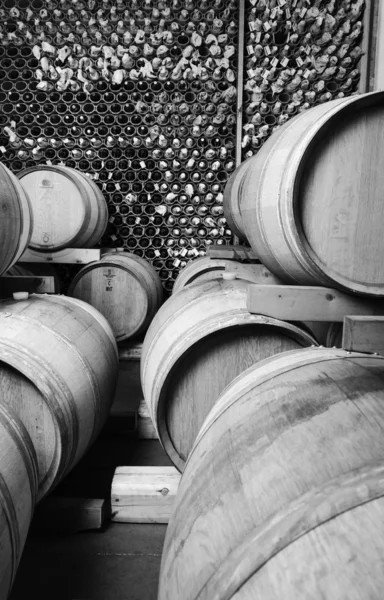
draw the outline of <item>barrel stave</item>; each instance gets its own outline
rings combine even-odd
[[[325,485],[331,480],[376,462],[380,464],[384,450],[382,436],[383,421],[384,367],[382,357],[355,355],[340,350],[308,349],[283,354],[266,360],[242,374],[226,389],[205,422],[187,463],[180,486],[173,515],[167,531],[162,563],[159,599],[182,597],[187,600],[196,598],[227,599],[228,581],[224,578],[217,594],[213,594],[210,582],[217,584],[215,574],[236,550],[252,532],[263,526],[265,521],[314,488]],[[237,563],[225,571],[230,576]],[[284,593],[284,588],[280,588],[280,598]],[[304,592],[300,597],[309,597]]]
[[[118,342],[126,340],[146,330],[149,325],[161,302],[163,293],[161,282],[154,268],[146,261],[128,252],[106,253],[99,261],[95,261],[85,266],[76,276],[69,287],[68,294],[73,297],[87,302],[101,312],[111,325]]]
[[[114,393],[117,377],[118,364],[116,344],[108,325],[102,316],[93,317],[94,309],[81,302],[63,297],[34,295],[24,301],[3,301],[0,305],[1,335],[0,340],[0,358],[6,366],[2,375],[5,391],[15,384],[17,393],[7,392],[6,397],[30,432],[38,454],[40,473],[39,498],[55,485],[81,457],[99,432],[106,419]],[[22,401],[27,395],[33,407]],[[19,378],[16,386],[16,373],[10,371],[10,367],[17,371]]]
[[[313,337],[294,325],[260,315],[251,315],[246,308],[247,284],[242,280],[227,281],[217,279],[187,287],[171,297],[161,308],[155,317],[144,340],[141,364],[141,378],[144,396],[160,439],[168,455],[179,470],[183,470],[186,459],[192,447],[204,419],[225,387],[244,369],[265,357],[280,351],[317,344]]]

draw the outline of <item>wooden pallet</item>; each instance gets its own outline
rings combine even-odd
[[[132,523],[168,523],[180,481],[181,475],[174,467],[117,467],[112,484],[111,497],[111,515],[112,521]]]
[[[255,262],[260,263],[258,257],[252,248],[246,246],[236,245],[213,245],[208,247],[207,254],[209,258],[216,259],[223,259],[240,261],[249,262]]]

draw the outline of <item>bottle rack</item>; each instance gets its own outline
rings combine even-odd
[[[290,118],[298,113],[318,104],[353,94],[357,91],[369,91],[359,88],[360,73],[359,64],[362,55],[368,51],[363,40],[364,23],[369,25],[371,8],[365,0],[356,0],[349,2],[334,0],[318,3],[311,3],[304,0],[281,0],[274,2],[262,0],[247,0],[246,11],[245,43],[246,53],[244,77],[244,102],[242,146],[244,159],[254,155],[273,132]]]
[[[227,244],[233,238],[223,216],[222,193],[226,182],[236,165],[236,105],[238,6],[235,0],[227,3],[222,0],[111,1],[77,0],[1,0],[0,5],[0,120],[1,128],[0,159],[16,173],[24,168],[48,162],[73,167],[91,176],[103,191],[109,206],[109,226],[101,242],[103,246],[124,248],[150,260],[158,271],[166,290],[170,291],[177,274],[190,258],[204,254],[211,244]]]
[[[321,102],[366,89],[372,5],[364,0],[329,0],[313,5],[306,0],[177,0],[32,0],[0,0],[0,157],[14,172],[47,161],[77,168],[94,178],[108,200],[110,223],[101,245],[126,249],[150,260],[158,271],[166,290],[170,292],[179,270],[192,258],[204,255],[211,244],[226,245],[234,240],[223,215],[222,194],[229,175],[242,160],[256,153],[273,131],[295,114]]]

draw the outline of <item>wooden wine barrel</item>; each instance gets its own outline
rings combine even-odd
[[[295,326],[269,317],[249,314],[246,308],[247,284],[242,280],[227,281],[218,279],[189,286],[169,298],[155,316],[144,340],[141,363],[141,378],[144,396],[159,438],[168,455],[179,470],[183,470],[185,463],[202,423],[222,391],[236,376],[248,367],[264,358],[286,350],[316,344],[314,337]]]
[[[10,406],[22,421],[32,439],[37,455],[39,471],[39,498],[49,491],[77,462],[97,435],[106,419],[114,393],[118,368],[117,347],[112,331],[103,316],[86,303],[64,296],[32,295],[26,300],[17,301],[7,300],[0,303],[0,392],[1,403]]]
[[[2,274],[16,262],[25,251],[29,243],[31,238],[33,222],[32,217],[31,206],[27,195],[16,176],[4,165],[0,162],[0,205],[1,209],[0,226],[0,275]]]
[[[159,600],[182,598],[186,600],[268,600],[381,599],[384,586],[384,357],[320,348],[285,353],[265,360],[244,372],[226,389],[207,418],[199,434],[183,474],[166,536],[161,565]]]
[[[225,272],[235,272],[237,277],[254,283],[265,284],[279,284],[282,282],[261,264],[243,264],[233,260],[221,259],[212,259],[208,257],[201,257],[193,260],[182,269],[176,279],[174,284],[172,293],[176,293],[182,289],[187,285],[194,283],[199,283],[210,280]]]
[[[0,403],[0,545],[0,597],[6,600],[12,586],[23,549],[36,501],[38,482],[36,455],[31,440],[22,423],[15,414]]]
[[[224,213],[227,223],[233,234],[237,236],[241,242],[248,243],[242,218],[240,205],[243,192],[242,190],[244,181],[248,169],[251,165],[253,156],[240,164],[232,174],[225,185],[223,196],[223,205]]]
[[[384,264],[381,258],[384,252],[384,238],[381,234],[381,224],[384,219],[384,205],[381,194],[384,183],[384,171],[382,167],[384,156],[384,92],[377,92],[332,101],[312,108],[291,120],[270,137],[257,154],[250,161],[243,183],[240,209],[247,239],[265,266],[286,282],[307,285],[324,285],[375,296],[384,295]]]
[[[163,294],[161,281],[155,270],[150,263],[132,253],[126,252],[104,254],[100,260],[89,263],[79,272],[69,286],[68,295],[82,300],[90,304],[103,314],[110,324],[118,342],[125,340],[145,331],[161,303]]]
[[[28,168],[20,172],[18,176],[22,185],[30,199],[34,219],[34,223],[30,245],[32,249],[42,251],[55,251],[67,248],[86,248],[93,247],[101,238],[107,225],[108,217],[107,205],[102,193],[93,181],[80,172],[68,167],[40,165],[35,167]]]

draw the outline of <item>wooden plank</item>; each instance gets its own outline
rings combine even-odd
[[[363,22],[363,36],[361,42],[361,47],[364,53],[361,58],[359,65],[360,75],[358,90],[360,94],[369,92],[371,88],[370,84],[371,74],[372,54],[374,51],[374,28],[375,0],[366,0]]]
[[[377,19],[377,29],[376,50],[375,54],[374,77],[374,89],[384,89],[384,6],[382,2],[379,2],[378,12]]]
[[[243,78],[244,66],[244,50],[245,4],[245,0],[239,0],[239,24],[238,47],[237,74],[237,95],[236,118],[236,168],[242,163],[242,124],[243,102],[243,92],[244,82]]]
[[[384,315],[384,301],[347,295],[340,291],[329,288],[305,286],[256,285],[250,284],[248,290],[247,307],[250,313],[267,315],[278,319],[290,321],[319,321],[342,322],[345,316],[350,314],[367,315]]]
[[[68,248],[57,252],[40,252],[27,248],[27,249],[18,261],[19,262],[29,262],[33,263],[50,262],[64,264],[85,264],[96,260],[100,260],[101,250],[97,249],[84,249],[78,248],[72,249]]]
[[[144,399],[140,403],[138,411],[137,434],[139,439],[159,439],[157,434],[154,426],[146,403]]]
[[[168,523],[177,491],[181,475],[174,467],[118,467],[113,478],[111,494],[112,521],[135,523]]]
[[[16,292],[41,293],[55,293],[55,280],[53,276],[2,276],[0,279],[0,298],[4,299],[12,297],[12,294]]]
[[[101,528],[106,520],[110,515],[108,504],[104,499],[91,499],[67,497],[50,496],[37,506],[32,524],[34,529],[41,531],[68,533]]]
[[[360,352],[376,353],[384,355],[384,317],[356,316],[346,316],[344,320],[342,346],[345,350]]]
[[[260,262],[257,256],[252,248],[244,246],[236,245],[214,245],[208,247],[207,255],[213,259],[221,258],[223,259],[244,261],[251,262]]]
[[[225,268],[225,272],[230,273],[235,273],[237,278],[253,283],[262,284],[282,284],[281,280],[271,273],[264,265],[255,263],[240,263],[233,261],[233,264],[226,264]]]

